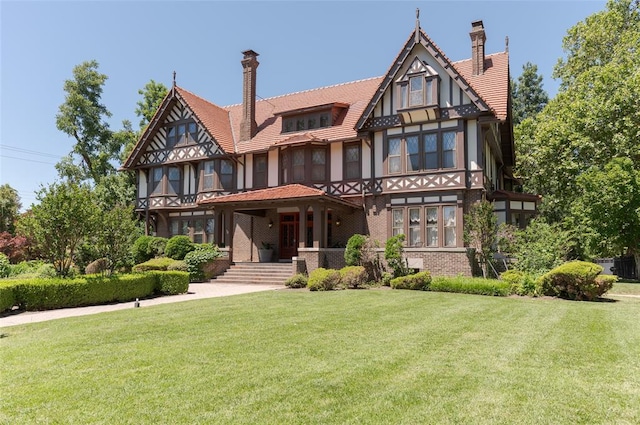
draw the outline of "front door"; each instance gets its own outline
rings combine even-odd
[[[290,259],[298,254],[297,247],[298,249],[299,229],[299,213],[280,213],[280,243],[279,245],[280,259]]]

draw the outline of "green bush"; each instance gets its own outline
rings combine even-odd
[[[9,276],[11,270],[10,263],[8,258],[4,253],[0,253],[0,278],[5,278]]]
[[[347,266],[340,270],[341,285],[346,288],[356,289],[366,287],[368,274],[363,266]]]
[[[187,264],[183,259],[182,261],[178,260],[175,260],[167,266],[166,270],[169,271],[181,271],[188,272],[188,268]]]
[[[537,284],[535,279],[527,273],[517,270],[510,270],[503,272],[500,276],[501,280],[510,284],[510,288],[511,293],[524,296],[538,296],[542,294],[541,288]]]
[[[303,288],[307,287],[308,279],[304,274],[299,273],[289,278],[285,281],[285,286],[286,286],[290,288]]]
[[[15,302],[21,309],[30,310],[44,310],[102,304],[116,301],[123,302],[145,297],[152,294],[156,286],[156,278],[152,275],[145,275],[139,274],[107,277],[97,276],[90,276],[74,279],[31,279],[25,280],[19,279],[12,281],[14,289]]]
[[[152,259],[140,264],[135,265],[133,268],[133,272],[143,272],[155,270],[167,271],[169,267],[171,267],[179,261],[169,258],[165,257],[161,257]]]
[[[412,275],[403,276],[392,279],[390,283],[391,288],[396,289],[423,290],[427,290],[432,280],[431,274],[427,271],[423,271]]]
[[[594,263],[579,261],[571,261],[558,266],[542,276],[539,280],[540,285],[544,294],[572,300],[594,300],[600,297],[611,288],[615,280],[602,277],[598,279],[598,275],[604,270],[601,266]]]
[[[16,303],[14,291],[14,285],[8,283],[0,284],[0,312],[11,310]]]
[[[37,270],[40,266],[44,264],[44,262],[40,260],[32,260],[28,261],[23,261],[19,263],[10,266],[10,275],[11,277],[23,275],[28,274],[35,274]]]
[[[207,279],[204,271],[203,266],[219,257],[221,255],[217,247],[207,244],[200,245],[196,245],[194,250],[187,253],[184,258],[184,261],[187,265],[187,270],[189,273],[191,282],[201,282]]]
[[[382,285],[385,286],[390,286],[390,283],[393,278],[393,276],[391,273],[387,272],[383,272],[382,274],[381,281]]]
[[[393,271],[393,276],[396,277],[405,276],[409,274],[408,264],[404,258],[404,250],[403,246],[405,239],[405,234],[399,234],[388,239],[385,245],[385,259],[388,265]]]
[[[325,291],[332,290],[338,287],[340,283],[340,273],[336,270],[332,269],[318,268],[311,273],[308,280],[307,287],[312,291]]]
[[[490,279],[479,278],[457,277],[453,278],[447,277],[434,277],[429,287],[429,291],[462,293],[471,294],[497,296],[508,296],[511,292],[511,286],[508,282]]]
[[[43,263],[36,271],[36,276],[39,278],[57,278],[57,273],[53,264],[47,263]],[[73,268],[70,268],[68,273],[70,277],[76,274]]]
[[[133,257],[134,263],[138,264],[143,263],[153,258],[154,254],[150,246],[151,242],[155,238],[152,236],[143,235],[136,239],[131,249],[131,252]]]
[[[353,234],[349,239],[347,243],[344,255],[345,262],[347,266],[357,266],[361,265],[361,258],[362,248],[366,241],[366,236],[358,234]]]
[[[147,274],[154,276],[156,282],[155,287],[155,292],[165,295],[173,295],[186,293],[188,291],[189,283],[189,273],[180,271],[153,271]]]
[[[177,260],[183,260],[187,253],[193,251],[195,248],[194,244],[191,241],[188,236],[184,235],[176,235],[168,240],[165,249],[165,254],[170,258]]]
[[[166,238],[160,237],[152,237],[148,244],[149,250],[152,257],[161,256],[165,254],[166,245],[168,241]]]

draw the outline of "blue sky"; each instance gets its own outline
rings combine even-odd
[[[559,83],[551,79],[552,68],[562,55],[562,39],[569,28],[589,15],[605,8],[606,1],[482,1],[298,1],[225,2],[217,1],[108,1],[38,2],[1,0],[0,8],[0,184],[8,183],[19,192],[25,210],[35,199],[35,190],[58,179],[54,164],[71,150],[74,140],[56,129],[55,117],[64,98],[63,85],[75,65],[94,59],[100,63],[100,71],[110,77],[104,87],[103,102],[113,114],[109,122],[113,130],[119,130],[123,119],[130,119],[136,128],[139,121],[134,112],[139,90],[151,79],[171,86],[173,70],[177,72],[177,84],[221,106],[241,102],[241,52],[251,48],[260,54],[257,82],[258,95],[265,98],[291,92],[383,75],[415,26],[415,8],[420,8],[421,27],[452,61],[470,58],[469,33],[472,21],[482,19],[487,33],[487,53],[502,52],[508,35],[512,77],[517,77],[527,60],[537,64],[544,79],[544,86],[551,96],[555,95]]]

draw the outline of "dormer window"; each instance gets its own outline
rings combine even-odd
[[[331,103],[320,105],[307,107],[298,109],[275,113],[275,115],[282,117],[282,133],[296,132],[322,128],[330,127],[340,120],[344,111],[348,108],[349,104],[337,103]]]
[[[433,106],[437,106],[438,102],[438,74],[432,67],[424,63],[417,56],[408,71],[396,81],[399,89],[399,109],[407,109]]]

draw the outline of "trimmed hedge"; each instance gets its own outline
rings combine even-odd
[[[446,292],[461,293],[481,295],[500,296],[508,296],[511,292],[511,284],[507,282],[490,279],[477,278],[457,277],[453,278],[443,277],[435,277],[429,286],[429,291]]]
[[[15,300],[14,289],[12,285],[7,283],[0,285],[0,312],[5,312],[3,311],[11,310],[14,305],[16,304]]]
[[[189,283],[189,273],[182,271],[152,271],[147,274],[154,276],[156,282],[155,287],[155,292],[165,295],[173,295],[186,293],[188,291]]]
[[[340,274],[337,270],[331,269],[319,268],[310,273],[308,281],[307,286],[309,290],[314,291],[325,291],[334,290],[340,283],[341,278]]]
[[[511,288],[511,293],[523,296],[538,296],[542,294],[542,290],[533,277],[527,273],[517,270],[509,270],[504,272],[500,275],[500,279],[510,284]]]
[[[143,263],[135,265],[132,270],[137,273],[141,272],[154,271],[152,270],[161,271],[167,271],[168,269],[178,265],[178,263],[182,264],[182,261],[176,260],[166,257],[161,257],[157,258],[154,258]]]
[[[553,269],[544,275],[538,280],[544,294],[572,300],[585,300],[589,301],[594,300],[600,297],[610,289],[615,281],[615,279],[602,276],[598,276],[603,270],[602,266],[594,263],[579,261],[572,261],[563,264]]]
[[[411,275],[398,277],[391,280],[390,285],[392,289],[398,289],[421,290],[428,290],[432,279],[430,272],[424,271]]]
[[[37,278],[33,279],[17,279],[8,281],[0,285],[0,311],[9,310],[15,305],[24,310],[30,311],[77,307],[103,304],[113,302],[124,302],[147,297],[155,293],[165,294],[176,294],[185,293],[188,289],[190,275],[186,272],[173,271],[169,272],[156,271],[148,273],[112,276],[105,277],[97,275],[74,279],[64,279],[60,278],[50,279]]]

